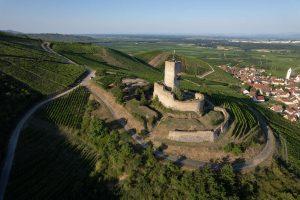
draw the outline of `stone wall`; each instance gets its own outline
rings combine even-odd
[[[228,127],[229,121],[229,115],[225,108],[218,107],[214,107],[214,110],[220,112],[224,115],[224,121],[217,127],[213,130],[195,131],[185,131],[181,130],[169,131],[168,139],[181,142],[202,142],[206,141],[213,142],[218,138],[220,134],[226,132]]]
[[[175,99],[174,95],[169,91],[164,88],[164,85],[158,83],[154,83],[154,88],[153,97],[158,97],[159,100],[165,107],[180,111],[190,111],[200,113],[203,111],[204,102],[204,98],[203,94],[201,99],[200,94],[197,94],[197,99],[185,101],[180,101]]]
[[[168,87],[172,89],[179,86],[179,81],[177,75],[180,71],[181,67],[181,62],[177,61],[165,61],[165,69],[164,80],[164,84]]]
[[[229,123],[229,115],[227,111],[225,111],[227,110],[221,107],[214,107],[214,111],[222,112],[222,113],[224,116],[224,121],[216,128],[215,128],[214,132],[219,135],[221,133],[223,133],[227,131]]]
[[[168,139],[181,142],[202,142],[206,141],[213,142],[218,137],[217,134],[215,134],[213,130],[201,131],[186,131],[177,130],[173,131],[169,131]]]

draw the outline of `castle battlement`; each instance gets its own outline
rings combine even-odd
[[[203,112],[204,100],[204,95],[197,93],[197,99],[182,101],[175,99],[174,94],[170,91],[167,90],[163,84],[155,83],[154,84],[154,90],[153,97],[157,97],[160,102],[166,107],[174,110],[183,111],[190,111],[194,112],[199,113]]]

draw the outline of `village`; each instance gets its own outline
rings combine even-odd
[[[272,110],[277,113],[279,113],[285,118],[295,123],[300,117],[300,75],[295,76],[291,77],[292,71],[291,67],[287,72],[286,78],[280,78],[270,75],[268,75],[264,69],[258,69],[253,66],[243,68],[233,67],[226,65],[220,66],[220,68],[242,81],[242,83],[245,87],[240,91],[244,94],[252,98],[253,101],[258,102],[263,102],[268,101],[269,107]]]

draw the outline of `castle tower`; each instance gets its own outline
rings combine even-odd
[[[286,80],[289,80],[291,75],[292,70],[293,69],[289,68],[286,75]]]
[[[180,72],[181,68],[181,63],[182,62],[173,60],[171,61],[165,61],[165,66],[164,83],[165,85],[173,90],[175,88],[179,86],[179,82],[177,74]]]

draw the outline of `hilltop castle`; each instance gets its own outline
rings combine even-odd
[[[180,111],[190,111],[198,113],[202,113],[203,112],[204,102],[204,95],[200,93],[195,93],[194,99],[179,101],[181,100],[176,99],[176,98],[173,92],[175,89],[179,87],[179,78],[178,74],[181,70],[181,62],[174,59],[170,61],[165,61],[164,83],[154,83],[154,87],[153,98],[157,97],[158,99],[165,107]]]

